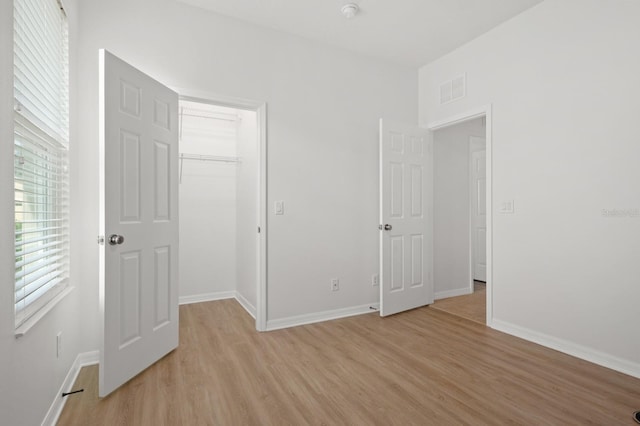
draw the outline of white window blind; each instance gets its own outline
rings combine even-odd
[[[58,0],[14,0],[14,93],[15,103],[14,126],[15,255],[15,324],[17,328],[53,300],[67,286],[69,233],[68,222],[68,144],[69,140],[68,73],[68,34],[66,16]]]

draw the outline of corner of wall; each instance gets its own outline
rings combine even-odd
[[[55,426],[66,402],[66,397],[61,395],[65,392],[69,392],[74,384],[82,367],[98,364],[99,360],[99,351],[92,351],[78,354],[66,375],[42,423],[42,426]]]

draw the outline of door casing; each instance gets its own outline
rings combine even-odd
[[[233,97],[183,88],[173,87],[183,100],[219,105],[239,109],[255,111],[257,115],[258,140],[258,175],[259,179],[258,188],[258,222],[256,226],[260,228],[260,237],[257,249],[256,316],[256,331],[266,331],[267,317],[267,243],[268,233],[267,210],[267,102]]]
[[[492,248],[493,244],[493,188],[492,157],[493,148],[492,147],[492,104],[487,104],[470,110],[435,121],[424,124],[422,126],[432,131],[434,131],[478,118],[485,117],[486,121],[485,137],[486,139],[486,206],[487,228],[486,253],[486,325],[491,327],[493,320],[493,252]]]

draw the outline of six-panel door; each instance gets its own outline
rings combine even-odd
[[[104,333],[100,361],[99,394],[105,396],[175,348],[178,343],[178,128],[177,117],[179,95],[106,51],[100,51],[101,106],[100,134],[101,144],[101,232],[107,241],[101,246],[100,297]]]
[[[432,215],[432,136],[429,131],[413,126],[381,120],[380,127],[380,217],[382,226],[380,240],[381,281],[380,292],[381,315],[384,316],[425,305],[433,302],[432,239],[433,220]]]

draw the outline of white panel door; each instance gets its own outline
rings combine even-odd
[[[486,160],[485,139],[473,137],[471,141],[471,168],[470,172],[471,200],[471,235],[473,280],[486,282],[486,235],[487,231],[486,224]]]
[[[380,277],[380,315],[385,316],[433,303],[433,223],[432,210],[433,184],[432,135],[430,131],[409,125],[380,120]]]
[[[100,301],[103,335],[99,369],[99,395],[105,396],[177,347],[178,343],[178,138],[177,125],[178,95],[166,87],[106,51],[100,50],[100,133],[101,157],[100,172],[101,186],[100,231],[106,240],[100,247]]]

